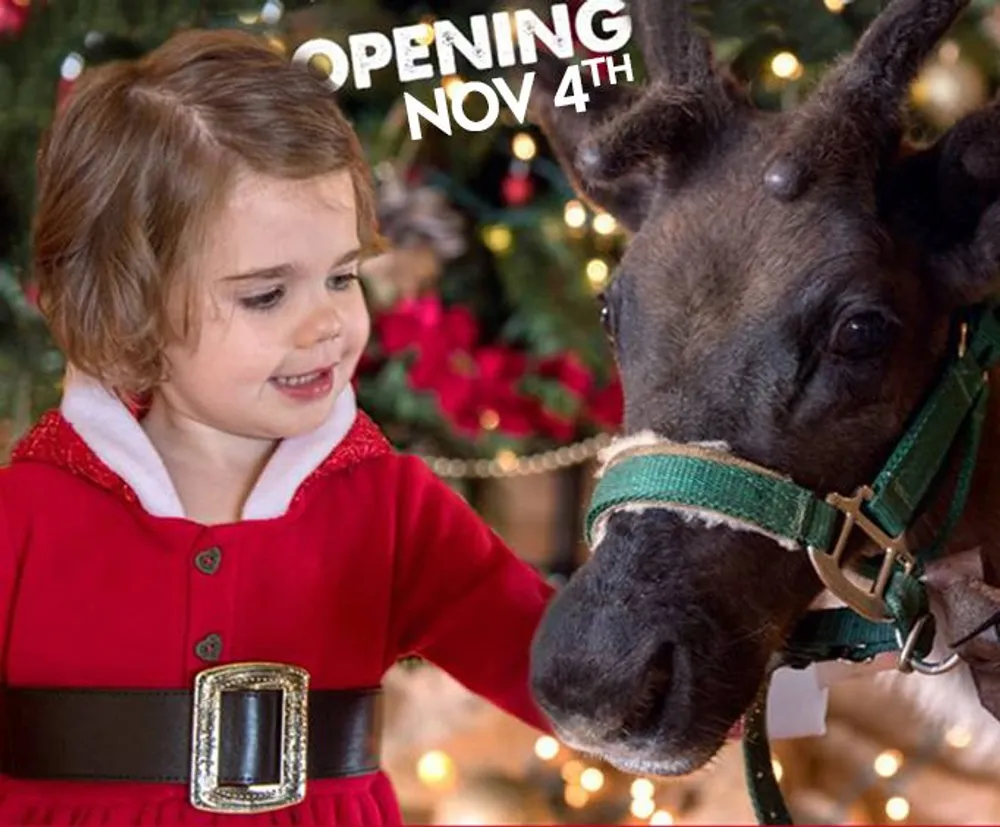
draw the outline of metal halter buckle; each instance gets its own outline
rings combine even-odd
[[[298,667],[275,663],[250,662],[224,665],[202,671],[195,678],[193,699],[190,801],[195,808],[208,812],[238,814],[257,813],[285,808],[303,801],[306,790],[307,769],[309,672]],[[222,692],[239,690],[250,691],[280,690],[282,694],[282,717],[279,782],[273,784],[223,785],[220,780]]]
[[[861,486],[850,498],[832,492],[825,500],[845,515],[839,536],[832,552],[828,553],[811,545],[807,547],[807,553],[820,579],[827,589],[857,613],[875,622],[892,622],[892,617],[884,600],[884,595],[895,561],[901,561],[907,574],[911,571],[915,562],[907,546],[904,533],[894,537],[889,536],[862,512],[861,505],[873,496],[872,490],[866,486]],[[869,589],[863,589],[846,577],[841,568],[843,556],[852,531],[855,527],[859,528],[884,551],[885,555],[877,577]]]
[[[944,659],[934,662],[930,662],[914,656],[914,650],[924,627],[930,619],[930,615],[922,615],[915,624],[904,642],[900,629],[896,628],[896,636],[901,648],[897,669],[905,674],[914,671],[927,675],[939,675],[951,670],[959,664],[960,658],[957,652],[953,652]]]

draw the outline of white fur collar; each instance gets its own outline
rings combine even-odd
[[[144,508],[153,516],[185,518],[184,509],[162,460],[137,420],[120,399],[93,378],[71,370],[67,375],[61,406],[62,414],[96,455],[131,487]],[[321,426],[312,432],[280,441],[244,504],[242,520],[260,520],[278,517],[286,512],[296,491],[305,479],[343,439],[355,421],[357,409],[353,389],[348,385],[337,400],[330,416]]]

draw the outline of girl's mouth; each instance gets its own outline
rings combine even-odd
[[[326,396],[331,390],[333,386],[333,368],[329,367],[303,374],[273,377],[269,380],[271,384],[288,397],[299,400],[314,400]]]

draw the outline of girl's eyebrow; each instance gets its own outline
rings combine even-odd
[[[294,274],[294,268],[289,264],[283,264],[281,265],[273,266],[224,277],[223,281],[263,280],[287,278]]]
[[[223,277],[222,281],[269,280],[289,278],[295,274],[295,268],[290,264],[284,264],[272,266]],[[355,247],[341,255],[330,268],[332,270],[357,260],[360,255],[360,248]]]

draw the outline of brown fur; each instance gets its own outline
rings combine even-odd
[[[1000,261],[1000,104],[995,102],[957,124],[933,146],[919,149],[903,142],[902,106],[909,81],[968,0],[895,0],[798,111],[758,113],[735,81],[710,63],[708,47],[691,32],[683,0],[636,0],[634,25],[649,73],[645,87],[608,86],[593,90],[588,112],[552,107],[554,67],[541,67],[532,112],[582,197],[614,214],[633,235],[603,299],[603,315],[624,380],[626,435],[649,431],[678,442],[724,441],[735,455],[778,471],[817,491],[848,493],[873,480],[948,356],[950,311],[996,290]],[[644,509],[613,515],[593,556],[558,595],[541,626],[533,651],[533,685],[538,701],[567,741],[633,771],[683,773],[708,761],[756,693],[772,655],[822,588],[804,554],[787,553],[766,537],[686,519],[662,509]],[[1000,412],[994,402],[971,502],[950,551],[982,546],[984,558],[1000,570],[998,532]]]

